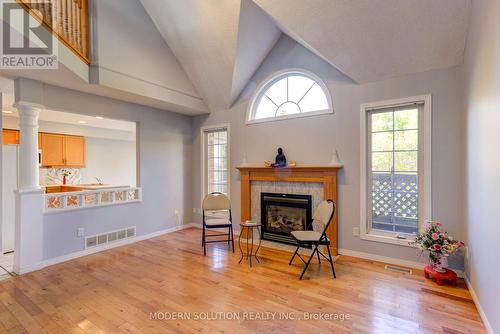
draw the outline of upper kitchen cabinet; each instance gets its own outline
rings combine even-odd
[[[77,136],[71,136],[68,135],[64,136],[65,158],[65,165],[69,167],[85,167],[85,137]]]
[[[2,132],[2,144],[10,144],[15,145],[19,144],[19,130],[7,129],[3,129]]]
[[[47,167],[85,167],[85,138],[80,136],[65,135],[59,134],[41,133],[42,166]]]
[[[42,165],[43,166],[64,166],[65,164],[64,135],[56,134],[42,133],[41,136]]]
[[[2,132],[2,144],[18,145],[20,142],[20,134],[19,130],[11,129],[3,129]],[[41,149],[41,133],[39,133],[38,136],[38,141],[39,149]]]

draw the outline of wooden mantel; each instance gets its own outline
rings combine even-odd
[[[329,165],[327,166],[304,166],[277,168],[258,166],[241,166],[236,168],[240,171],[241,195],[241,217],[242,221],[251,219],[251,181],[288,182],[302,182],[323,183],[324,199],[330,199],[337,203],[337,171],[344,166],[340,165]],[[327,232],[328,237],[331,241],[331,249],[333,254],[337,255],[337,226],[338,204],[337,209]]]

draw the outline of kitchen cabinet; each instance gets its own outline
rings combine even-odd
[[[42,153],[41,163],[43,167],[71,167],[78,168],[85,167],[85,158],[86,146],[85,137],[72,135],[48,133],[38,133],[38,139],[39,149],[41,149]],[[19,130],[7,129],[2,129],[2,143],[5,144],[18,145],[20,141],[20,137]]]
[[[19,144],[19,130],[7,129],[3,129],[2,132],[2,144],[10,144],[15,145]]]
[[[64,135],[56,134],[42,133],[41,136],[42,163],[42,166],[64,166],[65,162],[64,145]]]
[[[65,159],[65,165],[69,167],[85,167],[85,137],[78,136],[74,136],[64,135]]]
[[[85,167],[85,137],[59,134],[45,133],[41,133],[42,166],[47,167]]]
[[[9,129],[3,129],[2,133],[2,143],[5,144],[18,145],[20,142],[20,134],[19,130]],[[41,148],[41,133],[38,133],[38,144],[40,150]]]

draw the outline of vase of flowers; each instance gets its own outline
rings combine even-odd
[[[67,169],[62,169],[61,173],[63,177],[62,181],[64,186],[65,185],[67,184],[67,178],[71,175],[71,171]]]
[[[429,252],[429,261],[435,272],[445,272],[448,265],[448,257],[460,248],[464,246],[463,242],[455,240],[444,231],[441,230],[442,224],[437,221],[430,221],[424,224],[422,232],[418,234],[413,244],[417,246],[422,252],[427,251]]]

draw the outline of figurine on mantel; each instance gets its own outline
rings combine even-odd
[[[283,153],[283,149],[282,148],[278,148],[278,154],[275,159],[275,163],[270,165],[272,166],[270,167],[286,167],[287,163],[286,161],[286,157]]]

